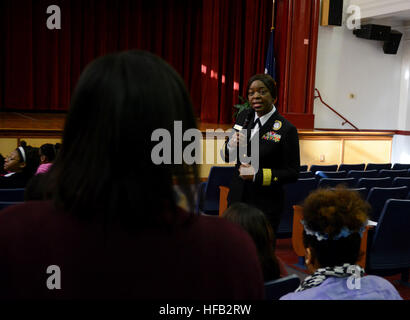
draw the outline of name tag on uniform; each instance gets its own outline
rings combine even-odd
[[[233,128],[236,130],[241,131],[243,127],[243,126],[236,124],[235,124]]]

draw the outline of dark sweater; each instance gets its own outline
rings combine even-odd
[[[4,176],[0,176],[0,189],[23,188],[25,188],[26,184],[30,180],[31,176],[26,174],[22,172],[18,172],[8,177]]]
[[[102,229],[96,225],[90,225],[68,214],[57,211],[49,202],[37,201],[10,207],[0,212],[0,298],[127,298],[152,299],[262,299],[264,294],[263,279],[255,247],[250,237],[237,226],[225,220],[214,217],[195,216],[186,224],[188,214],[182,211],[179,214],[180,222],[173,231],[152,227],[131,235],[119,229],[110,232],[109,240],[105,243]],[[56,273],[46,274],[49,265],[57,265],[61,271],[61,289],[48,290],[47,279]]]

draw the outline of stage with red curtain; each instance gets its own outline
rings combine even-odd
[[[70,97],[81,72],[88,63],[97,57],[112,52],[133,49],[147,50],[160,56],[173,66],[182,76],[191,95],[196,113],[202,122],[217,123],[232,123],[233,104],[239,103],[238,95],[243,95],[244,86],[251,75],[263,72],[272,18],[272,0],[119,0],[51,0],[2,0],[0,4],[0,69],[0,111],[22,111],[51,112],[68,110]],[[58,5],[61,10],[61,30],[48,30],[46,23],[49,16],[46,12],[49,5]]]

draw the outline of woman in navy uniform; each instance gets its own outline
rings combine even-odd
[[[257,74],[250,78],[247,87],[248,100],[252,108],[242,112],[237,117],[234,129],[239,130],[225,143],[225,161],[231,161],[236,160],[236,170],[232,179],[228,196],[228,206],[236,202],[243,202],[255,206],[264,212],[269,220],[275,233],[279,225],[281,213],[283,209],[284,195],[283,185],[297,180],[299,172],[300,162],[298,133],[295,126],[279,114],[274,105],[277,99],[277,91],[276,82],[267,74]],[[239,157],[240,145],[246,144],[248,155],[251,149],[250,144],[259,141],[259,169],[255,170],[251,164],[241,163],[243,157]]]

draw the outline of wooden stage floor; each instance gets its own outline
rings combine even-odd
[[[61,137],[64,127],[66,117],[66,113],[54,113],[6,112],[0,112],[0,136],[14,136],[16,137],[20,135],[29,136],[27,135],[50,137]],[[207,129],[218,129],[227,130],[233,126],[230,124],[221,124],[203,123],[198,120],[198,129],[205,133]]]
[[[11,112],[0,112],[0,136],[21,136],[19,135],[29,136],[61,137],[65,123],[66,113],[43,113]]]
[[[0,137],[13,136],[13,137],[26,136],[61,137],[64,127],[66,117],[66,113],[48,113],[26,112],[0,112]],[[317,137],[330,136],[346,136],[367,137],[371,137],[375,138],[385,136],[394,136],[394,131],[389,132],[385,131],[363,131],[341,130],[302,130],[304,129],[298,131],[300,136],[313,136]],[[207,129],[218,129],[227,130],[233,126],[230,124],[222,124],[208,123],[197,121],[199,130],[205,133]]]

